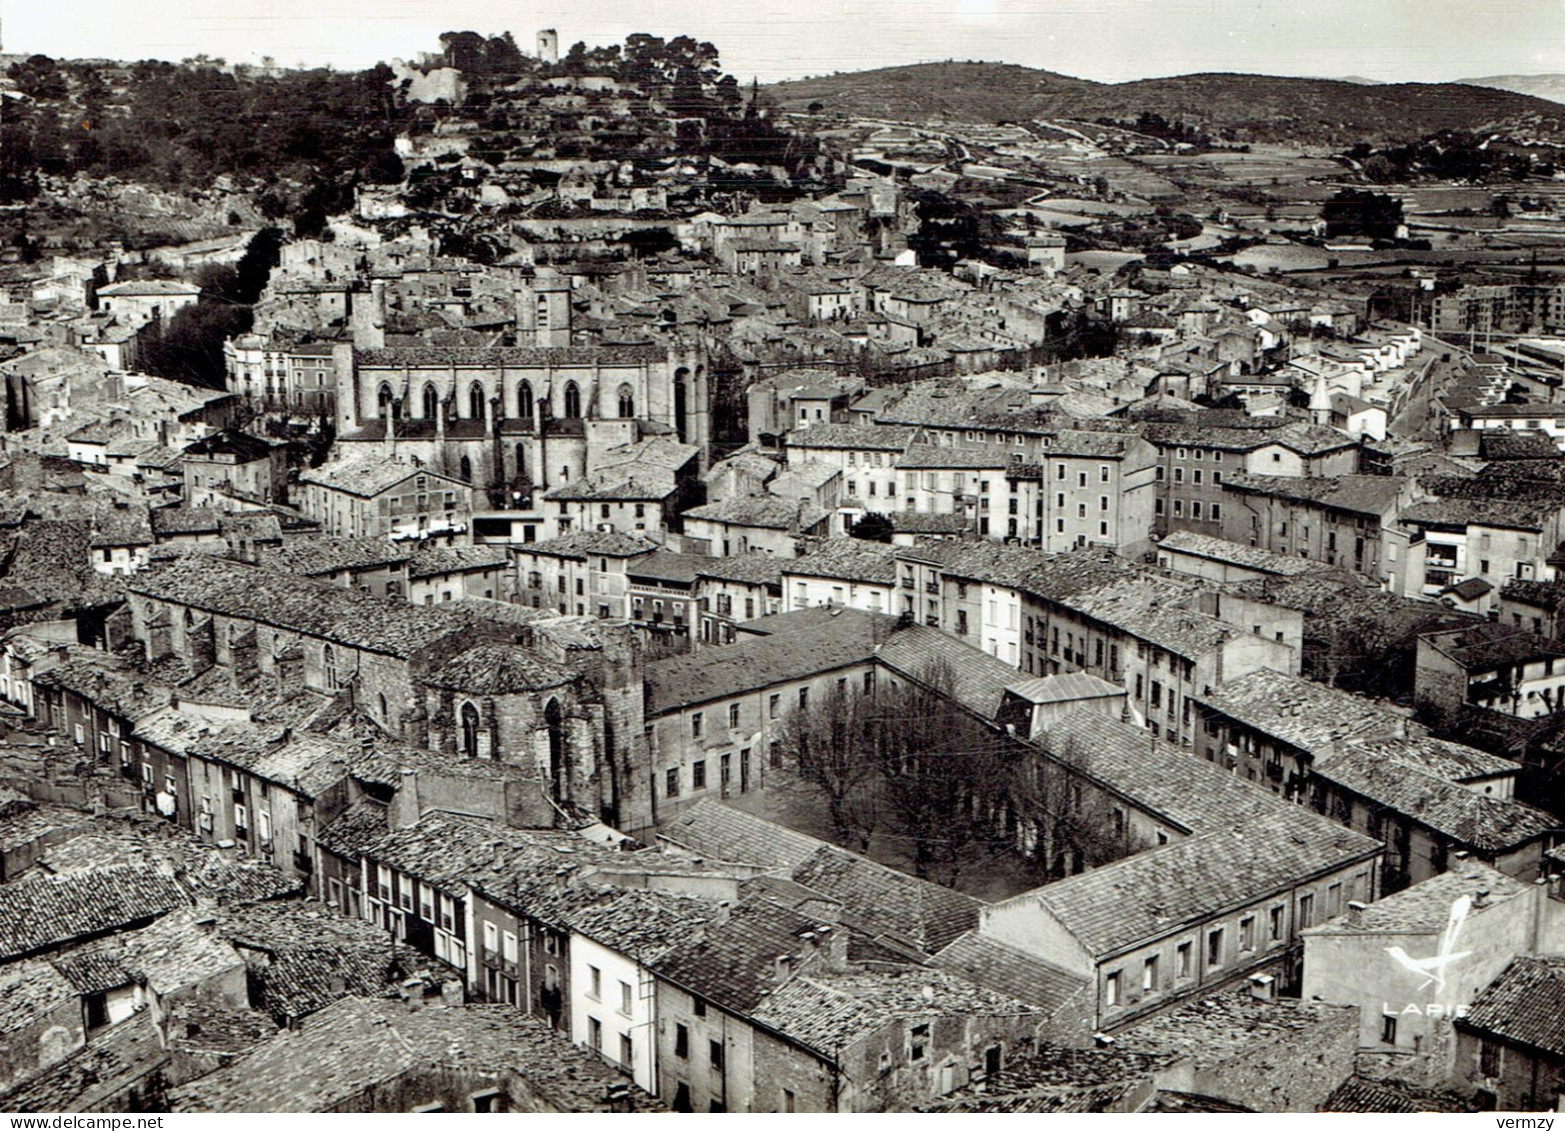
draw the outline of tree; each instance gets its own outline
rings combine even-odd
[[[784,765],[796,777],[796,783],[821,796],[826,804],[834,833],[839,842],[865,851],[876,822],[877,764],[873,750],[874,703],[858,689],[846,692],[839,688],[809,706],[795,709],[785,722],[777,740]]]
[[[1091,783],[1091,755],[1068,739],[1063,743],[1031,756],[1012,779],[1012,803],[1017,813],[1019,846],[1030,855],[1043,879],[1057,879],[1128,856],[1147,846],[1132,834],[1123,810],[1117,812],[1107,796]]]
[[[961,706],[954,667],[944,659],[933,659],[908,679],[878,693],[876,717],[877,748],[885,806],[896,818],[900,833],[913,843],[915,875],[927,879],[939,865],[942,883],[955,884],[965,849],[990,830],[981,821],[994,797],[980,794],[1003,779],[1001,753],[1005,740]]]

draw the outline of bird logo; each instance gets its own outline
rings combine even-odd
[[[1419,959],[1411,958],[1401,946],[1385,947],[1386,951],[1397,963],[1410,972],[1425,979],[1417,989],[1421,990],[1432,985],[1441,990],[1445,988],[1445,971],[1449,965],[1469,955],[1470,951],[1456,952],[1454,948],[1471,907],[1471,898],[1464,895],[1452,904],[1445,929],[1442,934],[1437,954],[1431,957]]]

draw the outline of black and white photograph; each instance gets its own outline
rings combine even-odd
[[[232,1113],[882,1113],[1421,1119],[1548,1131],[1565,1105],[1565,6],[1557,0],[574,0],[0,2],[0,1107],[11,1127],[199,1130]]]

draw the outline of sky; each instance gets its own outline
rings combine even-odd
[[[1565,73],[1565,0],[771,0],[307,0],[135,0],[0,1],[4,51],[60,57],[155,58],[177,60],[199,54],[246,62],[261,60],[356,68],[437,49],[441,31],[511,32],[527,52],[539,28],[555,27],[562,45],[620,42],[629,32],[696,36],[718,46],[726,69],[745,82],[756,76],[763,82],[941,59],[1004,61],[1108,82],[1201,71],[1237,71],[1321,77],[1361,76],[1383,81],[1443,81],[1506,74]]]

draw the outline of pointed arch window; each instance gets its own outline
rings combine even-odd
[[[517,416],[524,420],[531,420],[534,416],[535,410],[534,393],[530,382],[523,380],[518,387],[517,394]]]
[[[481,383],[475,382],[470,386],[468,400],[468,414],[470,418],[480,420],[484,418],[484,392]]]
[[[459,476],[463,482],[472,483],[472,466],[470,458],[464,455],[461,458],[459,466]]]
[[[579,388],[573,380],[566,384],[564,392],[564,417],[568,419],[577,419],[581,417],[581,396]]]
[[[622,419],[630,419],[634,417],[634,394],[630,384],[622,384],[619,388],[617,393],[618,409],[618,416]]]
[[[423,415],[425,419],[433,419],[437,416],[438,402],[438,394],[433,384],[426,384],[423,391],[422,398]]]
[[[392,414],[393,394],[389,384],[383,383],[379,388],[377,395],[377,401],[380,417],[384,419]]]

